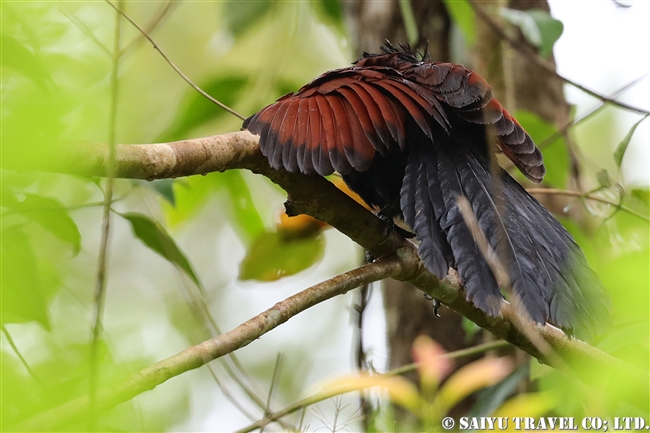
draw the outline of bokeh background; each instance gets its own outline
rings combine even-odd
[[[107,142],[111,126],[109,116],[115,11],[103,2],[2,2],[2,386],[2,423],[4,427],[87,392],[104,180],[31,171],[46,153],[69,142]],[[100,385],[105,385],[237,325],[297,291],[359,265],[365,256],[359,247],[335,230],[315,228],[298,241],[288,242],[278,233],[285,194],[266,179],[247,172],[234,171],[190,178],[149,182],[116,180],[108,261],[108,280],[99,363]],[[209,94],[247,116],[326,70],[344,67],[357,58],[339,1],[304,2],[123,2],[122,8],[149,33],[176,65]],[[101,416],[100,430],[232,431],[264,416],[250,393],[265,403],[276,370],[271,407],[275,411],[309,394],[324,381],[354,372],[355,293],[318,305],[222,361],[182,375]],[[598,346],[641,368],[648,368],[648,312],[649,308],[648,201],[650,154],[650,122],[641,123],[634,132],[619,168],[613,153],[643,116],[610,106],[570,131],[580,151],[583,190],[599,189],[600,196],[624,205],[643,217],[600,203],[571,199],[566,206],[588,213],[588,224],[567,223],[613,297],[614,330]],[[114,125],[117,143],[133,144],[177,140],[239,130],[241,121],[197,95],[130,24],[122,19],[117,115]],[[650,57],[645,54],[650,37],[650,2],[638,0],[621,6],[611,1],[550,1],[552,16],[565,25],[554,52],[560,74],[609,96],[650,71]],[[306,409],[301,425],[308,431],[354,431],[359,428],[358,397],[351,395]],[[385,371],[388,359],[381,292],[373,286],[363,328],[365,350],[374,369]],[[175,263],[148,248],[145,235],[133,231],[133,213],[144,215],[151,233],[168,232],[190,265]],[[646,77],[616,98],[650,111],[650,80]],[[578,119],[598,106],[600,101],[566,85],[566,95]],[[562,390],[562,380],[548,372],[538,372],[539,388]],[[588,410],[558,398],[552,411],[573,414]],[[578,398],[579,389],[566,389],[565,399]],[[568,188],[566,176],[558,176],[557,188]],[[466,61],[464,47],[455,53],[456,61]],[[467,42],[458,30],[459,46]]]

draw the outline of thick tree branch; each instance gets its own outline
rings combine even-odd
[[[259,150],[258,138],[245,131],[170,143],[138,145],[119,145],[116,150],[116,177],[147,179],[169,178],[236,169],[247,169],[265,176],[285,189],[289,195],[288,209],[292,213],[305,213],[330,224],[378,257],[397,256],[400,260],[391,259],[393,268],[383,276],[395,273],[394,278],[409,282],[500,338],[507,341],[544,362],[549,362],[513,323],[522,320],[511,305],[504,302],[499,316],[491,317],[466,300],[457,276],[453,271],[443,283],[426,270],[419,259],[415,245],[405,240],[368,211],[322,177],[305,175],[272,169]],[[209,340],[163,362],[165,367],[161,368],[160,363],[142,371],[113,391],[99,394],[100,406],[106,407],[125,401],[186,370],[196,368],[213,359],[251,342],[255,337],[241,332],[255,326],[266,332],[314,303],[300,304],[290,298],[280,304],[289,303],[296,310],[269,328],[267,320],[278,311],[276,307],[228,333],[216,340]],[[600,371],[598,378],[603,386],[614,381],[628,392],[620,398],[629,400],[633,404],[647,409],[650,380],[647,373],[577,340],[569,339],[558,329],[548,324],[544,326],[532,325],[538,333],[569,366],[571,374],[593,385],[593,371]],[[43,158],[37,169],[90,176],[104,176],[104,163],[109,151],[105,145],[78,144],[61,150],[49,158]],[[361,284],[361,279],[345,274],[351,281],[345,286],[349,290]],[[53,421],[52,416],[44,414],[38,418],[39,426]],[[56,413],[68,414],[71,408],[67,405],[60,408]]]

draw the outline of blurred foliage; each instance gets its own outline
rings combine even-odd
[[[555,19],[546,11],[533,9],[524,11],[506,8],[500,8],[499,12],[502,17],[511,24],[519,28],[526,39],[530,44],[538,49],[540,56],[546,58],[552,53],[553,45],[559,38],[563,31],[563,25],[561,21]]]
[[[453,407],[475,392],[498,383],[512,371],[512,362],[508,357],[486,358],[467,364],[453,373],[453,362],[446,357],[443,348],[428,337],[421,335],[413,343],[413,359],[417,364],[419,387],[403,377],[391,375],[367,375],[336,378],[323,384],[323,393],[333,395],[377,387],[387,394],[390,400],[415,415],[419,421],[418,431],[429,431],[440,428],[441,422]],[[378,426],[380,418],[375,418],[375,428],[379,431],[388,431],[392,425]]]
[[[28,171],[57,153],[67,142],[108,141],[111,56],[115,12],[104,3],[2,2],[1,205],[0,264],[2,344],[1,429],[87,392],[92,318],[104,181]],[[218,325],[231,328],[284,296],[357,264],[356,248],[312,218],[277,216],[284,194],[275,186],[247,172],[230,171],[183,179],[116,182],[112,212],[107,304],[98,360],[101,387],[218,332]],[[312,2],[211,2],[174,4],[158,22],[152,21],[166,4],[123,2],[126,12],[149,32],[181,70],[213,96],[246,116],[324,71],[344,66],[358,54],[348,52],[340,1],[324,0]],[[312,344],[283,330],[256,343],[244,360],[215,367],[219,385],[203,368],[105,413],[97,421],[97,430],[161,430],[232,429],[248,420],[229,399],[244,403],[256,418],[267,409],[251,403],[236,379],[249,384],[264,402],[277,350],[287,351],[286,370],[274,395],[273,407],[299,398],[309,380],[342,373],[333,366],[348,362],[348,353],[340,348],[347,329],[346,298],[319,307],[299,325],[298,336],[309,326]],[[465,396],[483,387],[474,407],[475,414],[518,413],[595,414],[605,397],[531,362],[529,380],[542,391],[511,398],[520,380],[529,374],[526,365],[511,372],[496,360],[476,364],[441,383],[438,351],[426,341],[414,349],[422,361],[420,390],[399,380],[377,383],[368,378],[346,384],[354,389],[377,384],[430,425]],[[564,220],[612,296],[613,330],[598,343],[598,347],[634,365],[648,369],[648,265],[650,260],[648,222],[615,206],[572,197],[561,204],[569,210],[581,210],[580,224]],[[125,21],[120,28],[124,51],[120,60],[116,136],[119,143],[167,141],[239,130],[242,122],[197,95]],[[594,122],[586,122],[575,135],[580,149],[587,149],[583,183],[606,199],[648,216],[648,186],[629,189],[618,170],[635,129],[617,135],[615,118],[609,110]],[[546,56],[562,31],[562,24],[537,10],[523,14],[503,13]],[[566,140],[561,137],[542,149],[550,170],[545,183],[559,189],[569,185],[569,161]],[[466,2],[447,1],[452,17],[470,45],[476,36],[474,18]],[[518,112],[516,117],[539,143],[557,130],[530,113]],[[86,430],[89,420],[79,419],[61,430]],[[627,414],[615,399],[607,404],[608,414]],[[382,410],[375,420],[390,420],[390,410]],[[342,408],[333,408],[322,418],[335,417]],[[296,277],[268,284],[289,274]],[[609,390],[613,397],[626,390]]]
[[[476,38],[476,29],[475,14],[473,9],[467,0],[445,0],[445,5],[453,21],[460,29],[465,39],[465,43],[469,46],[473,46]]]

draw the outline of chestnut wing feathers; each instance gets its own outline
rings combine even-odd
[[[534,182],[541,182],[545,173],[541,152],[521,126],[492,96],[491,88],[480,75],[457,64],[445,63],[422,63],[398,70],[383,66],[358,66],[331,71],[320,76],[296,92],[286,95],[246,120],[243,125],[253,133],[261,135],[261,150],[274,167],[311,174],[328,175],[335,171],[345,175],[351,170],[366,171],[378,151],[383,157],[397,149],[404,150],[407,139],[405,124],[411,118],[427,137],[435,140],[436,134],[450,134],[449,116],[454,116],[462,122],[487,126],[486,133],[494,135],[501,150],[527,178]]]

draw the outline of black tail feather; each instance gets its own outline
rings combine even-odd
[[[492,315],[498,314],[502,298],[500,287],[464,220],[457,203],[458,197],[462,195],[468,199],[480,227],[508,274],[513,292],[531,319],[539,323],[549,321],[584,338],[599,332],[607,317],[608,303],[598,279],[588,266],[584,255],[571,236],[552,215],[501,168],[494,175],[490,170],[490,162],[486,156],[458,143],[440,141],[432,145],[419,146],[411,151],[407,165],[401,191],[401,206],[405,221],[413,228],[420,243],[420,254],[425,265],[431,272],[440,277],[445,275],[450,264],[456,268],[465,287],[468,298],[478,307]],[[495,183],[494,176],[501,180]]]
[[[413,152],[408,159],[401,191],[401,205],[404,221],[416,232],[416,240],[420,241],[419,253],[426,267],[435,275],[442,279],[446,276],[452,261],[452,252],[441,229],[437,214],[444,208],[437,185],[433,185],[429,182],[431,161],[423,161],[417,153]],[[432,195],[429,190],[437,187]],[[434,158],[436,154],[430,153],[429,157]]]

